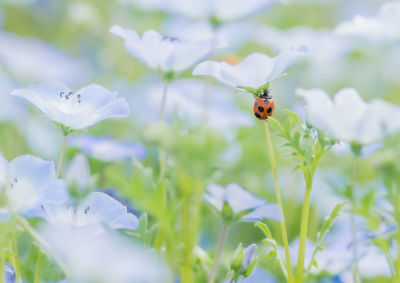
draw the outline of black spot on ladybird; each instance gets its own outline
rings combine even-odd
[[[267,113],[271,113],[272,112],[272,108],[270,107],[267,109]]]
[[[255,115],[257,118],[261,118],[261,115],[259,113],[255,113]]]
[[[260,106],[258,106],[258,110],[261,112],[264,112],[264,107]]]

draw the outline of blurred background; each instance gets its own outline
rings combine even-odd
[[[288,69],[285,77],[271,84],[271,93],[275,102],[275,118],[283,122],[285,118],[284,109],[290,109],[304,119],[304,103],[295,94],[295,88],[321,88],[331,95],[344,87],[355,87],[367,102],[377,97],[400,105],[400,41],[369,39],[338,34],[334,31],[341,22],[351,19],[358,14],[373,18],[386,1],[370,0],[301,0],[271,1],[269,6],[237,19],[222,21],[216,29],[211,26],[213,20],[191,12],[193,7],[167,9],[156,0],[85,1],[61,0],[0,0],[0,152],[9,160],[23,154],[30,153],[48,160],[56,160],[63,139],[58,128],[39,111],[21,99],[9,95],[11,90],[25,86],[30,83],[59,80],[75,90],[92,83],[98,83],[126,98],[131,108],[130,118],[106,121],[83,132],[95,136],[105,136],[132,143],[140,143],[148,149],[148,156],[141,161],[121,160],[111,163],[84,153],[89,162],[91,189],[113,190],[139,213],[143,211],[149,212],[151,222],[160,220],[149,202],[151,195],[146,193],[152,177],[158,173],[158,147],[164,148],[169,156],[169,186],[199,187],[197,194],[201,195],[208,183],[213,182],[223,185],[234,182],[274,203],[273,184],[262,123],[255,119],[252,112],[254,98],[249,94],[226,88],[214,80],[191,76],[192,69],[184,72],[170,86],[167,102],[167,121],[172,126],[168,134],[152,126],[158,119],[163,82],[155,73],[125,51],[122,40],[111,34],[108,30],[114,23],[141,33],[151,28],[163,34],[194,40],[214,34],[228,43],[228,47],[214,50],[211,59],[236,63],[253,51],[275,56],[281,51],[294,45],[305,45],[310,51]],[[367,154],[360,160],[356,187],[360,205],[357,214],[359,237],[363,245],[359,267],[363,282],[391,282],[389,269],[381,252],[369,240],[380,234],[383,224],[392,225],[391,219],[384,216],[385,196],[380,170],[388,162],[396,168],[398,161],[389,159],[399,153],[398,137],[394,137],[385,149]],[[351,160],[348,149],[338,146],[324,157],[318,170],[313,190],[309,237],[311,246],[322,222],[336,204],[346,198],[344,191],[350,182]],[[350,222],[348,212],[344,212],[337,222],[329,238],[331,247],[320,254],[319,268],[314,270],[309,282],[351,282],[351,266],[345,263],[351,256],[349,245]],[[304,184],[302,174],[294,170],[295,164],[279,138],[273,136],[278,158],[279,174],[288,225],[289,240],[295,246],[299,233]],[[219,277],[225,278],[227,263],[238,243],[259,243],[264,237],[251,223],[239,223],[232,227],[225,247]],[[220,221],[207,206],[203,206],[199,220],[198,245],[212,254],[217,244],[221,225]],[[260,265],[252,282],[284,282],[279,270],[266,256],[268,248],[264,247],[259,250]],[[29,282],[33,275],[35,252],[27,246],[28,239],[21,237],[21,262],[25,263],[25,277]],[[61,277],[48,261],[42,274],[45,279],[54,282]],[[80,150],[72,145],[67,152],[68,161],[72,160]],[[270,222],[273,232],[279,238],[278,223]],[[198,271],[198,282],[204,282],[204,272]],[[382,236],[387,242],[393,237],[391,233]],[[170,197],[179,201],[180,192]],[[205,96],[203,84],[208,84]]]

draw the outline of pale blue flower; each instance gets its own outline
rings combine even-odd
[[[14,267],[10,264],[5,264],[3,268],[4,276],[4,283],[15,283],[15,279],[16,275]]]
[[[124,39],[125,43],[125,47],[129,54],[143,62],[151,68],[162,73],[171,72],[183,71],[200,61],[205,59],[213,50],[213,39],[207,39],[197,42],[193,42],[183,39],[164,36],[153,30],[145,31],[141,38],[136,31],[115,25],[110,28],[110,32]]]
[[[355,142],[366,145],[379,141],[386,135],[400,131],[400,107],[382,100],[377,99],[368,103],[364,101],[355,89],[349,88],[344,88],[335,94],[333,100],[322,89],[297,89],[297,95],[305,98],[307,105],[307,117],[309,122],[316,127],[324,131],[333,137],[341,141],[348,142]]]
[[[305,48],[292,48],[282,52],[277,56],[272,58],[265,54],[255,53],[249,55],[236,65],[231,65],[225,62],[207,61],[203,62],[196,66],[193,72],[193,75],[204,75],[211,76],[223,83],[230,86],[238,88],[249,88],[258,89],[281,76],[285,69],[294,63],[294,62],[298,56],[305,52]]]
[[[250,245],[244,249],[243,255],[242,266],[242,270],[246,270],[249,265],[254,261],[256,254],[257,249],[257,245],[256,244],[252,244]]]
[[[106,231],[94,237],[81,230],[74,229],[65,226],[61,227],[48,224],[40,229],[43,237],[49,245],[49,253],[56,256],[61,259],[70,275],[70,280],[74,282],[125,283],[135,283],[172,282],[169,270],[159,257],[151,250],[130,241],[112,231]]]
[[[38,216],[38,213],[43,205],[64,203],[68,197],[65,183],[62,179],[57,179],[53,162],[45,161],[39,158],[29,155],[22,155],[9,162],[0,157],[0,175],[3,180],[3,185],[5,188],[5,194],[8,208],[13,212],[23,214],[28,217],[33,217]]]
[[[32,103],[51,119],[55,122],[59,123],[71,129],[83,129],[91,126],[103,120],[115,117],[125,117],[129,115],[129,108],[124,98],[119,97],[114,93],[99,85],[93,84],[83,88],[73,93],[67,86],[60,82],[48,82],[46,83],[29,85],[28,88],[14,90],[11,94],[17,96],[23,97]]]
[[[86,154],[91,157],[107,162],[119,161],[132,158],[141,159],[145,158],[147,155],[147,150],[143,144],[139,143],[134,143],[123,141],[117,140],[107,137],[98,137],[87,135],[82,135],[80,136],[71,136],[69,139],[69,146],[76,147],[82,150]]]
[[[102,192],[92,192],[76,207],[63,205],[42,205],[42,217],[56,226],[65,226],[79,228],[84,228],[101,224],[112,229],[124,229],[135,230],[138,226],[138,220],[136,216],[127,211],[127,207],[122,204],[112,197]],[[98,231],[103,231],[103,229],[99,229]]]
[[[245,190],[237,184],[231,183],[225,187],[215,184],[211,184],[207,187],[207,191],[203,198],[204,200],[222,214],[223,218],[228,217],[228,220],[237,220],[241,219],[245,221],[260,221],[266,218],[277,220],[281,220],[281,216],[279,208],[276,204],[268,204],[265,199],[260,198]],[[233,215],[225,215],[224,208],[225,204],[229,205]],[[235,218],[239,217],[239,219]]]

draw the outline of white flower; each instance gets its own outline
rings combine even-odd
[[[68,196],[65,184],[63,180],[55,178],[56,174],[53,162],[49,162],[30,155],[24,155],[16,158],[8,163],[4,158],[0,157],[0,187],[5,187],[5,194],[8,208],[12,211],[17,213],[21,213],[28,217],[37,216],[40,210],[42,205],[51,204],[57,204],[65,202]]]
[[[343,22],[344,23],[339,24],[335,31],[338,35],[347,35],[356,36],[367,39],[380,41],[381,40],[400,40],[400,1],[392,1],[384,4],[380,9],[377,15],[373,17],[365,17],[360,15],[356,15],[352,20]]]
[[[215,77],[216,79],[225,84],[233,87],[250,88],[257,89],[265,85],[271,81],[277,78],[282,74],[284,70],[292,64],[300,54],[304,52],[304,48],[292,48],[282,52],[277,56],[272,58],[265,54],[255,53],[249,55],[236,65],[230,65],[226,62],[206,61],[196,66],[193,72],[194,75],[206,75]]]
[[[91,126],[103,120],[114,117],[125,117],[129,115],[129,108],[124,98],[120,98],[115,94],[99,85],[93,84],[74,92],[62,83],[58,82],[50,82],[46,83],[29,85],[28,88],[15,90],[10,94],[25,98],[36,106],[52,120],[72,129],[83,129]]]
[[[305,99],[307,104],[307,115],[309,122],[319,129],[323,130],[336,139],[346,142],[356,142],[365,145],[375,142],[383,138],[385,134],[390,134],[400,130],[400,107],[391,104],[380,100],[375,100],[369,103],[364,102],[355,89],[349,88],[344,88],[337,93],[332,100],[325,92],[320,89],[298,89],[297,94]]]
[[[92,192],[76,207],[61,205],[42,205],[42,217],[46,219],[50,223],[56,226],[65,226],[78,228],[95,227],[99,224],[102,224],[112,229],[124,229],[135,230],[138,226],[138,218],[133,214],[128,212],[126,207],[114,198],[103,192]],[[103,232],[103,229],[94,229],[98,232]]]
[[[183,71],[198,62],[205,59],[213,50],[213,39],[207,39],[197,42],[192,42],[182,39],[171,37],[162,36],[157,32],[153,30],[145,31],[141,38],[135,30],[126,29],[116,25],[110,28],[110,32],[124,39],[126,50],[134,57],[140,60],[153,69],[164,73],[172,71]]]

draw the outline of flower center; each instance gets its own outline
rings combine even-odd
[[[7,188],[6,193],[7,199],[10,206],[14,211],[22,211],[30,208],[34,206],[38,199],[38,196],[34,185],[30,182],[24,179],[20,180],[15,177],[9,184]]]
[[[59,95],[60,102],[59,105],[60,110],[66,113],[71,113],[75,112],[77,105],[78,107],[81,103],[81,94],[75,94],[75,93],[71,91],[67,93],[63,92],[60,92]]]

